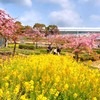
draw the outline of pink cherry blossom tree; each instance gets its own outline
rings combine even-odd
[[[0,34],[5,40],[5,48],[6,46],[7,39],[8,41],[9,39],[14,41],[14,43],[13,56],[15,54],[16,44],[16,42],[18,38],[18,32],[19,26],[20,25],[16,24],[15,19],[14,19],[8,14],[3,10],[0,10]]]
[[[42,40],[45,35],[45,33],[41,33],[38,29],[34,28],[35,29],[30,29],[26,31],[26,34],[28,38],[30,38],[34,43],[35,41],[35,46],[37,49],[38,45],[38,42]]]
[[[72,49],[72,53],[76,54],[75,55],[75,58],[77,62],[79,58],[79,54],[83,51],[90,53],[88,54],[92,53],[92,48],[95,48],[96,47],[96,43],[95,42],[96,38],[100,36],[99,34],[87,34],[89,33],[82,35],[75,35],[71,34],[63,35],[53,35],[48,37],[48,41],[52,44],[60,45],[64,45],[61,47],[65,48],[69,48]]]
[[[16,28],[16,32],[10,36],[10,39],[14,42],[13,55],[14,57],[16,49],[17,40],[19,40],[21,36],[25,36],[24,35],[22,31],[22,27],[24,27],[17,22],[15,22]]]
[[[85,35],[75,35],[71,36],[73,35],[69,36],[71,35],[65,37],[67,38],[65,40],[67,41],[64,46],[69,48],[73,49],[73,52],[71,52],[75,54],[75,58],[77,62],[79,58],[79,53],[81,53],[83,51],[87,51],[89,54],[92,53],[92,48],[95,48],[96,46],[96,45],[95,41],[98,36],[100,36],[99,34],[89,34]]]
[[[16,28],[17,28],[14,21],[16,21],[14,19],[10,17],[11,16],[4,11],[5,10],[0,10],[0,34],[5,40],[5,47],[6,45],[7,40],[11,38],[12,35],[16,32]]]

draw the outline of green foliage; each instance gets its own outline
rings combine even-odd
[[[100,49],[95,49],[94,51],[98,53],[99,55],[100,53]]]
[[[57,25],[49,25],[47,28],[48,30],[51,29],[58,28]]]
[[[37,47],[39,48],[35,49],[35,44],[31,44],[29,43],[27,44],[17,44],[16,54],[20,55],[18,54],[31,55],[36,55],[47,54],[47,47]],[[95,61],[100,59],[100,55],[96,53],[99,52],[99,48],[97,51],[97,49],[92,51],[94,51],[94,53],[90,55],[87,53],[85,53],[79,54],[79,57],[80,61],[84,62],[85,61],[92,60],[90,61]],[[4,48],[1,48],[0,51],[0,55],[8,55],[12,53],[13,49],[12,49],[14,46],[14,44],[8,44],[8,47]],[[61,55],[67,55],[67,54],[71,56],[72,56],[74,55],[70,52],[74,51],[71,49],[61,49]],[[54,50],[54,47],[53,48]]]
[[[9,43],[11,44],[8,44],[8,48],[14,48],[14,44],[13,43]],[[19,46],[19,44],[16,44],[17,49]]]
[[[34,23],[36,24],[32,27],[37,29],[41,32],[45,32],[46,27],[45,24],[38,23]]]
[[[45,24],[38,23],[34,23],[36,24],[33,26],[33,28],[38,27],[46,27]]]
[[[32,44],[19,44],[19,49],[28,49],[33,50],[34,49],[34,45]]]
[[[94,53],[90,55],[88,54],[82,54],[80,55],[80,59],[81,61],[85,61],[89,60],[94,61],[99,60],[99,56],[100,57],[98,54]]]
[[[29,50],[25,49],[27,50],[23,49],[25,50],[21,49],[18,49],[16,54],[18,55],[22,54],[23,55],[32,55],[36,53],[32,50]]]

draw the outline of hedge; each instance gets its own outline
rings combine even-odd
[[[34,49],[34,45],[32,44],[19,44],[19,49],[30,49],[30,50]]]

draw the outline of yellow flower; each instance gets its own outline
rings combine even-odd
[[[75,88],[75,84],[72,84],[73,88]]]
[[[23,80],[24,78],[22,74],[19,74],[18,77],[19,80]]]
[[[9,84],[7,81],[5,84],[6,89],[7,87],[8,89]]]
[[[91,100],[95,100],[99,99],[100,93],[100,78],[99,80],[100,75],[100,71],[97,69],[92,70],[87,66],[81,63],[78,63],[71,58],[71,57],[66,56],[42,55],[31,55],[27,56],[21,56],[9,57],[9,62],[8,60],[3,62],[4,64],[0,71],[1,75],[2,75],[0,79],[0,84],[2,88],[0,90],[0,100],[4,99],[13,97],[11,96],[16,96],[21,97],[18,99],[22,100],[33,99],[31,95],[35,93],[36,95],[36,99],[39,100],[46,100],[50,97],[48,94],[52,95],[55,98],[60,95],[59,92],[62,92],[62,95],[67,92],[69,96],[71,94],[74,99],[81,99],[81,97],[79,98],[79,97],[81,94],[77,92],[72,93],[74,89],[77,91],[80,89],[79,91],[85,91],[88,97],[87,99],[91,98]],[[91,91],[89,97],[88,94],[88,90],[90,90]],[[45,95],[47,96],[49,97],[45,97]],[[79,86],[78,87],[78,88],[75,87]],[[96,96],[97,94],[97,97],[94,97]],[[2,60],[1,63],[2,65]],[[90,88],[85,88],[88,87]],[[13,94],[12,92],[13,89]],[[95,96],[93,97],[94,94]]]
[[[27,92],[34,88],[35,87],[31,86],[32,85],[28,82],[25,82],[24,84],[26,91]]]
[[[4,76],[4,80],[9,80],[10,76],[8,74],[5,78]]]
[[[50,94],[55,94],[57,90],[52,88],[50,90]]]
[[[60,81],[60,77],[58,76],[56,76],[55,81],[56,82],[58,83]]]
[[[66,84],[65,83],[64,88],[65,91],[68,90],[69,86],[70,85]]]
[[[26,94],[23,95],[19,98],[22,100],[29,100],[26,98]]]
[[[13,71],[12,75],[13,73],[13,76],[17,77],[18,75],[18,71],[16,70],[14,71]]]
[[[87,63],[88,67],[89,66],[93,63],[92,62],[90,59]]]
[[[75,98],[77,98],[78,94],[76,93],[74,93],[73,96]]]
[[[17,85],[16,86],[14,90],[14,93],[17,94],[18,94],[18,93],[20,89],[20,85],[19,84]]]
[[[6,93],[6,97],[10,99],[10,92],[8,90]],[[7,98],[7,100],[8,100],[8,99]]]
[[[43,94],[39,94],[41,95],[38,95],[36,100],[48,100]]]
[[[43,97],[42,100],[47,100],[47,98],[45,97]]]
[[[97,100],[97,98],[95,97],[93,97],[92,100]]]
[[[29,82],[30,86],[30,87],[31,92],[34,88],[34,81],[32,80]]]
[[[34,85],[34,81],[32,79],[29,83],[32,85]]]
[[[4,90],[0,89],[0,97],[3,97],[3,91]]]
[[[59,94],[59,91],[58,90],[55,94],[56,98]]]

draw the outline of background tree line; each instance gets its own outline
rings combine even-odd
[[[44,33],[45,35],[45,36],[57,34],[60,34],[59,30],[57,25],[50,25],[46,26],[45,24],[40,23],[36,23],[32,26],[34,27],[27,25],[26,26],[22,25],[23,24],[19,21],[14,22],[19,26],[20,26],[19,31],[18,29],[18,33],[26,33],[27,34],[33,31],[34,31],[34,29],[39,31],[40,33]]]

